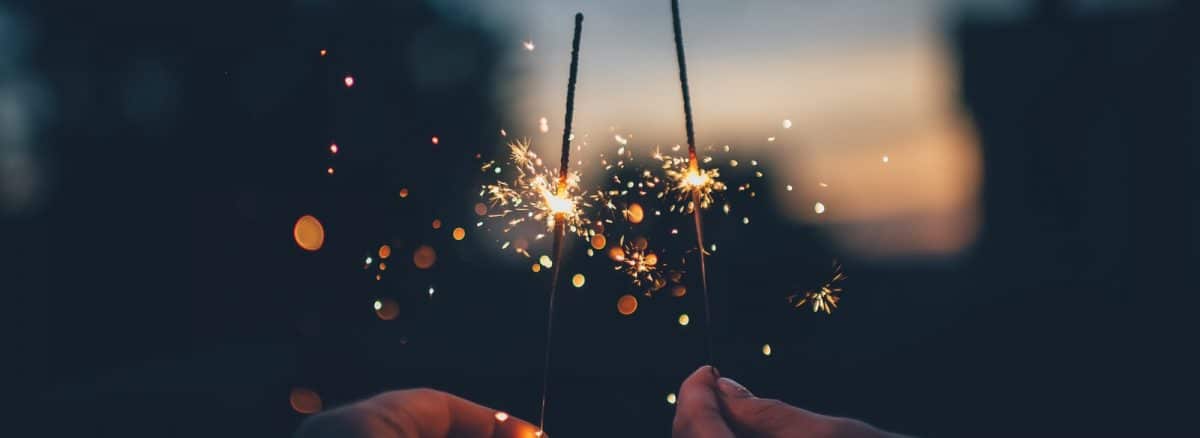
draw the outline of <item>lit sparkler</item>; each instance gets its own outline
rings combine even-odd
[[[832,310],[837,308],[837,304],[840,299],[839,294],[844,290],[836,284],[848,278],[843,271],[843,266],[834,260],[834,274],[831,279],[824,283],[817,290],[806,291],[794,294],[787,298],[788,302],[797,308],[803,307],[807,304],[811,306],[813,313],[823,311],[828,314],[831,314]]]
[[[571,219],[580,217],[577,210],[577,202],[571,198],[570,186],[569,157],[574,104],[574,96],[578,67],[579,50],[583,17],[582,13],[576,13],[574,23],[574,32],[568,83],[560,166],[557,180],[552,193],[548,184],[535,186],[547,211],[542,212],[550,217],[548,224],[554,231],[553,253],[554,257],[548,303],[545,351],[539,421],[539,437],[545,426],[551,353],[555,298],[561,270],[567,229]],[[581,229],[576,225],[572,225],[572,229]],[[576,193],[578,192],[576,176]],[[545,178],[534,178],[541,181]]]
[[[705,187],[716,186],[715,176],[700,170],[695,146],[694,127],[683,42],[678,0],[671,0],[674,37],[685,116],[685,128],[688,146],[688,171],[676,180],[685,183],[677,186],[689,188],[692,200],[690,208],[695,226],[705,314],[705,333],[708,363],[713,364],[712,330],[710,305],[701,218],[701,212],[706,204],[711,204],[711,189],[705,191]]]

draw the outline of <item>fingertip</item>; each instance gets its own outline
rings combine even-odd
[[[501,411],[497,411],[494,417],[495,424],[493,436],[497,438],[536,438],[546,435],[536,433],[541,430],[534,425],[521,419],[509,415]]]

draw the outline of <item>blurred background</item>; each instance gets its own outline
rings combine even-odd
[[[531,260],[499,247],[506,237],[476,225],[481,161],[504,156],[507,141],[526,136],[547,160],[557,160],[573,12],[585,13],[574,131],[585,185],[604,183],[599,157],[624,147],[643,158],[685,141],[668,1],[434,0],[423,1],[95,2],[9,0],[0,4],[0,209],[8,353],[10,402],[33,409],[9,424],[45,436],[288,436],[307,415],[390,389],[430,385],[535,421],[540,389],[548,274],[531,272]],[[1200,144],[1200,8],[1194,2],[1158,0],[696,1],[681,4],[698,142],[758,163],[757,198],[727,216],[711,211],[706,233],[721,248],[709,259],[718,368],[762,396],[920,436],[1185,435],[1195,389],[1194,336],[1197,148]],[[587,257],[580,246],[563,271],[587,273],[585,285],[560,291],[547,429],[554,436],[667,436],[674,409],[667,398],[704,359],[701,295],[643,297],[604,260]],[[839,308],[829,315],[790,307],[785,297],[827,280],[835,258],[849,275]],[[320,219],[325,242],[317,252],[297,247],[292,228],[304,214]],[[625,294],[638,295],[637,312],[622,316],[615,304]],[[666,214],[646,221],[687,230],[686,218]],[[731,179],[751,176],[744,166],[722,170]]]

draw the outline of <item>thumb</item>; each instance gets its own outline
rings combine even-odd
[[[716,385],[717,375],[715,368],[708,366],[703,366],[691,374],[682,384],[679,392],[674,421],[672,436],[676,438],[733,438],[734,436],[722,417],[718,397]]]
[[[717,382],[720,404],[730,425],[741,435],[780,437],[884,437],[888,434],[856,420],[826,416],[795,407],[774,399],[765,399],[756,397],[746,388],[732,379],[721,377]]]

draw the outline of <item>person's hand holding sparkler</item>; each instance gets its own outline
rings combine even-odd
[[[676,438],[790,437],[850,438],[879,438],[900,437],[857,420],[822,415],[792,406],[778,400],[757,398],[747,389],[731,379],[720,376],[716,369],[710,366],[703,366],[694,372],[682,383],[679,393],[672,435]]]
[[[430,389],[412,389],[386,392],[375,396],[310,418],[302,424],[295,436],[299,438],[404,438],[482,437],[536,438],[543,435],[536,426],[511,416],[504,412],[488,408],[450,394]]]

